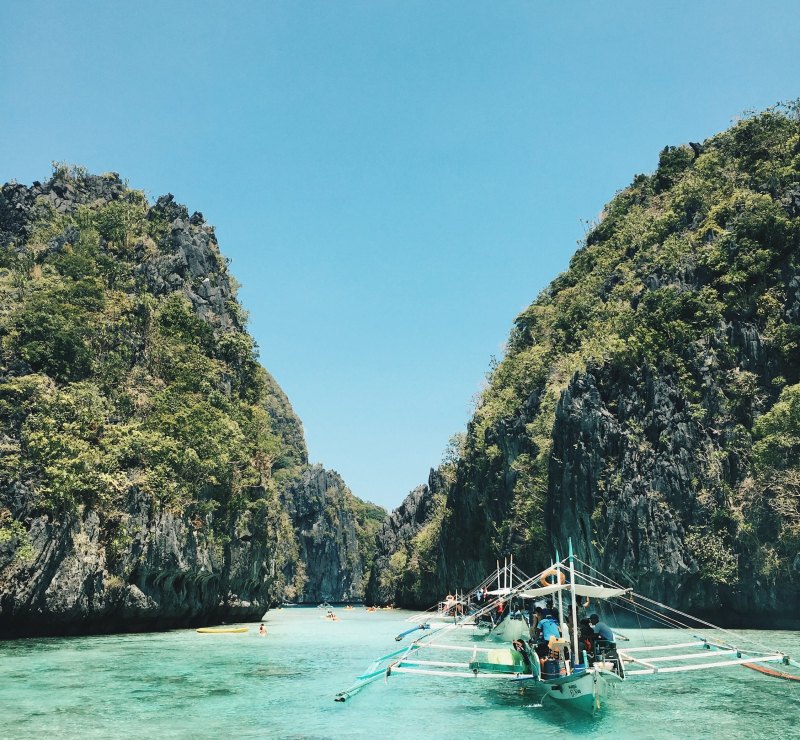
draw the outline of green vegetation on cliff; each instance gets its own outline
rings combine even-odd
[[[586,556],[624,568],[619,558],[631,550],[630,572],[617,573],[622,577],[651,578],[654,591],[668,574],[699,584],[687,599],[711,609],[754,578],[769,585],[800,582],[800,414],[800,119],[794,103],[749,117],[701,144],[664,148],[654,174],[638,176],[609,203],[567,269],[515,321],[504,358],[492,371],[446,485],[430,495],[444,497],[453,527],[430,521],[442,537],[432,545],[424,531],[383,554],[384,586],[394,578],[401,601],[420,601],[433,590],[466,584],[503,553],[513,552],[531,568],[543,565],[571,526],[575,536],[585,528]],[[426,563],[414,576],[394,572],[400,552],[404,562]],[[660,526],[671,543],[657,543]]]
[[[365,585],[371,573],[377,548],[376,537],[388,513],[383,507],[367,501],[361,500],[351,494],[348,507],[353,511],[354,515],[359,551],[363,559]]]
[[[777,110],[748,119],[694,149],[687,146],[664,148],[657,171],[651,176],[639,176],[607,206],[598,225],[587,235],[586,246],[573,257],[568,271],[554,281],[541,297],[516,319],[506,357],[494,372],[475,419],[470,448],[491,457],[496,452],[484,444],[486,430],[517,413],[533,392],[540,394],[540,411],[526,429],[537,455],[522,465],[531,475],[516,490],[516,506],[533,515],[534,528],[520,533],[531,542],[542,519],[541,496],[547,489],[548,455],[556,403],[575,372],[595,366],[651,366],[675,377],[698,422],[728,426],[723,447],[734,449],[747,460],[752,443],[753,418],[768,405],[774,389],[799,381],[800,359],[796,318],[791,315],[791,288],[784,279],[800,269],[800,220],[795,201],[800,173],[800,126],[796,117]],[[774,356],[780,368],[761,378],[742,368],[734,347],[718,339],[728,323],[748,319],[756,323],[767,353]],[[703,359],[714,353],[714,400],[705,397]]]
[[[159,508],[187,517],[198,531],[222,548],[232,523],[245,511],[259,512],[266,517],[268,537],[277,544],[278,566],[296,550],[288,517],[278,502],[279,485],[307,462],[301,427],[282,391],[258,362],[235,295],[235,288],[210,227],[166,196],[150,208],[141,192],[126,188],[114,175],[97,178],[75,169],[58,167],[46,193],[18,201],[16,211],[5,214],[4,244],[0,245],[0,488],[0,536],[25,540],[20,521],[42,513],[57,521],[90,508],[99,513],[109,561],[130,537],[125,499],[133,488]]]

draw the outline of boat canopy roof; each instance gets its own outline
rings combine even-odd
[[[626,593],[629,589],[607,587],[582,584],[575,584],[572,588],[577,596],[589,597],[601,599],[608,599],[620,596]],[[555,584],[526,590],[519,593],[523,598],[534,599],[542,597],[562,591],[568,590],[572,587],[568,584]]]

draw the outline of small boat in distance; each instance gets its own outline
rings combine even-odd
[[[195,632],[202,634],[236,634],[247,633],[250,629],[247,627],[206,627],[202,628],[197,628]]]

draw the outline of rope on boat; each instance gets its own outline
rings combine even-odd
[[[633,608],[629,607],[624,601],[618,600],[616,606],[626,611],[633,613],[638,617],[639,611],[641,611],[651,620],[662,624],[667,628],[688,631],[693,631],[687,625],[664,615],[659,612],[644,605],[631,602]],[[639,629],[642,630],[641,623]]]
[[[763,674],[788,680],[800,682],[800,676],[779,671],[753,663],[743,663],[742,665],[747,668],[757,671]]]
[[[632,611],[639,619],[639,609],[650,618],[667,626],[689,632],[693,631],[688,624],[653,607],[681,616],[734,638],[738,641],[743,641],[767,650],[773,653],[773,649],[757,640],[728,630],[632,591],[629,606],[621,599],[616,599],[617,606],[628,611]],[[800,682],[800,676],[783,672],[748,662],[740,664],[764,674],[793,681]],[[587,563],[576,557],[575,559],[588,569],[602,576],[618,586],[615,582]],[[730,648],[732,645],[719,645],[711,642],[705,638],[700,638],[707,642],[706,646],[719,648],[723,647]],[[785,663],[799,667],[800,665],[791,660],[785,654],[781,653]],[[587,576],[587,580],[594,581],[594,576]],[[646,602],[654,606],[648,606],[642,602]]]
[[[658,602],[654,600],[639,594],[634,594],[636,597],[665,609],[667,609],[683,617],[691,619],[701,624],[724,633],[740,640],[746,641],[763,648],[771,652],[772,648],[754,639],[735,633],[694,616],[685,613],[681,611]]]
[[[647,642],[641,623],[640,612],[644,613],[650,620],[658,622],[671,629],[676,629],[691,632],[691,628],[686,624],[676,619],[634,600],[639,595],[631,591],[629,603],[621,598],[609,601],[609,605],[614,612],[614,602],[619,607],[635,615],[643,642],[646,646]],[[602,585],[610,583],[620,588],[624,588],[623,586],[581,559],[575,555],[575,560],[588,569],[601,576],[602,580],[588,574],[583,574],[584,578],[590,583],[597,585]],[[668,611],[672,608],[663,605]]]

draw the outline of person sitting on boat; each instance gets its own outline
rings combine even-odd
[[[592,614],[590,618],[591,625],[594,632],[593,649],[595,660],[606,665],[610,664],[612,670],[624,678],[624,667],[618,653],[613,630],[605,623],[600,620],[597,614]]]
[[[533,611],[530,621],[530,626],[529,633],[531,639],[535,639],[539,636],[538,634],[540,622],[543,618],[543,611],[540,606],[536,606]]]
[[[600,620],[599,616],[595,613],[590,616],[590,621],[593,630],[599,638],[610,642],[614,642],[614,634],[612,629],[604,622]]]
[[[592,665],[594,656],[594,641],[596,636],[593,630],[589,618],[582,618],[579,623],[579,637],[578,646],[580,652],[585,652],[588,659],[589,665]]]

